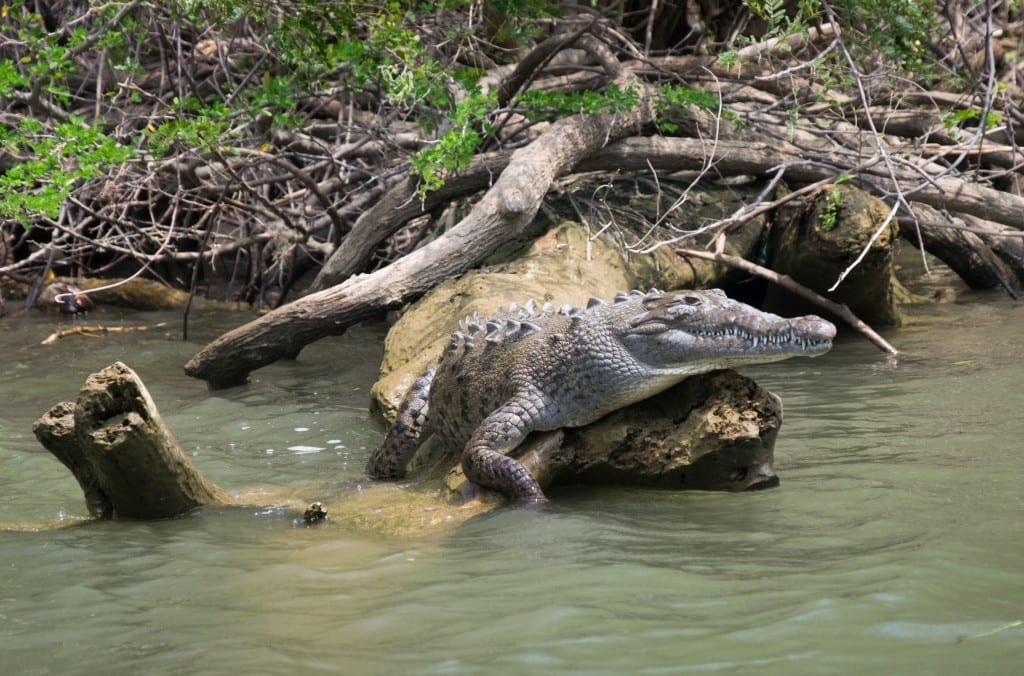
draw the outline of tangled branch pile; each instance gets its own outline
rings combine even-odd
[[[732,0],[714,5],[623,1],[567,3],[548,11],[542,3],[451,0],[424,10],[416,3],[321,3],[308,0],[88,4],[59,0],[5,4],[0,44],[0,276],[30,282],[54,268],[70,274],[124,277],[141,272],[183,288],[216,281],[215,291],[269,305],[279,304],[303,275],[316,272],[312,290],[324,290],[393,261],[399,262],[437,226],[440,209],[454,198],[492,187],[520,148],[534,153],[524,182],[495,194],[497,212],[519,214],[514,226],[468,247],[464,240],[416,259],[363,295],[364,307],[342,318],[337,331],[375,310],[407,300],[438,279],[475,265],[533,215],[553,180],[574,171],[617,170],[655,173],[688,169],[707,177],[756,176],[766,183],[762,201],[700,231],[727,230],[739,221],[838,181],[856,180],[887,201],[910,239],[936,251],[972,285],[1016,289],[1024,282],[1019,228],[1024,224],[1024,112],[1024,42],[1019,4],[979,0],[843,2]],[[683,198],[655,225],[663,243],[688,239]],[[792,190],[782,197],[771,189],[784,181]],[[282,350],[298,351],[311,334]],[[480,218],[463,224],[486,229]]]

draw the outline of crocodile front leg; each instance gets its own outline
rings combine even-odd
[[[425,433],[429,409],[428,403],[430,390],[436,369],[431,368],[418,378],[404,398],[398,409],[395,421],[389,430],[381,446],[371,455],[366,468],[367,474],[374,479],[398,479],[404,477],[408,463],[415,454]]]
[[[507,455],[520,444],[534,427],[537,409],[513,400],[486,417],[465,447],[462,458],[463,471],[468,479],[482,486],[500,492],[513,501],[524,503],[538,503],[548,501],[538,483],[526,468],[514,458]]]

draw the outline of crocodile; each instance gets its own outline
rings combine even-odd
[[[449,449],[462,449],[461,464],[468,479],[522,504],[547,500],[531,473],[514,458],[514,451],[531,431],[585,426],[613,411],[656,395],[692,375],[748,364],[770,362],[797,356],[818,356],[830,350],[836,329],[831,323],[814,315],[786,319],[729,298],[720,290],[662,292],[654,289],[619,293],[609,302],[591,298],[586,307],[516,304],[483,319],[478,313],[463,319],[436,365],[418,378],[398,408],[396,420],[367,464],[367,473],[373,479],[401,479],[421,440],[432,433]]]

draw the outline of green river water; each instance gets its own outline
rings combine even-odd
[[[885,334],[902,352],[892,360],[859,338],[845,335],[825,357],[744,369],[785,401],[786,417],[775,451],[780,488],[747,494],[678,493],[589,487],[553,491],[551,504],[539,509],[500,509],[428,536],[376,535],[333,520],[317,528],[296,527],[293,513],[277,509],[210,509],[185,518],[158,522],[104,522],[32,532],[0,530],[0,672],[7,674],[664,674],[691,673],[826,674],[1016,674],[1024,667],[1024,565],[1024,307],[996,295],[972,294],[954,304],[916,309],[908,326]],[[368,389],[378,365],[382,327],[361,328],[308,347],[297,361],[264,367],[247,386],[214,393],[182,373],[182,364],[212,338],[240,321],[240,315],[193,316],[191,341],[180,341],[180,315],[102,310],[87,322],[142,324],[168,321],[168,329],[98,338],[69,337],[50,347],[38,343],[57,326],[53,317],[8,316],[0,325],[0,523],[42,523],[86,515],[78,484],[32,437],[31,422],[54,403],[73,397],[88,374],[120,359],[142,376],[175,436],[206,476],[232,491],[270,484],[311,498],[360,490],[363,464],[383,431],[367,412]]]

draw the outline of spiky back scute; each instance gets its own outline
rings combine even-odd
[[[567,319],[569,324],[596,318],[597,309],[606,305],[606,301],[596,298],[590,298],[585,308],[566,304],[556,308],[550,303],[539,304],[531,299],[521,306],[514,302],[505,310],[499,310],[487,317],[482,317],[477,311],[461,320],[458,329],[454,331],[446,348],[446,352],[462,352],[492,345],[508,345],[544,329],[553,323],[564,324]],[[646,292],[635,290],[617,293],[611,302],[616,304],[661,296],[663,292],[655,289]]]
[[[625,350],[610,338],[614,312],[623,309],[628,316],[640,312],[640,302],[649,294],[635,292],[617,296],[610,304],[593,298],[585,307],[565,305],[560,307],[530,301],[523,305],[514,304],[485,318],[476,313],[466,317],[454,333],[439,363],[430,398],[436,432],[447,445],[461,447],[485,417],[518,396],[536,403],[539,411],[547,405],[546,397],[558,401],[554,408],[589,409],[594,405],[588,401],[568,404],[566,397],[577,399],[597,396],[585,382],[601,370],[594,365],[594,356]],[[637,303],[637,309],[626,307],[623,303]]]

